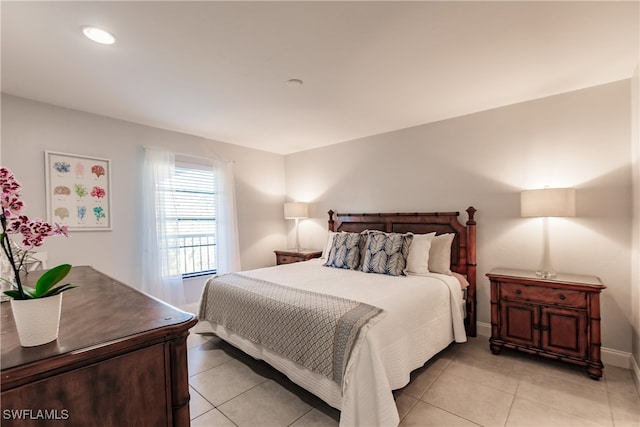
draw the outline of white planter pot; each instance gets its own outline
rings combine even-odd
[[[62,299],[62,293],[54,296],[43,298],[24,300],[11,300],[11,306],[20,342],[23,347],[30,347],[45,344],[56,340],[58,336]]]

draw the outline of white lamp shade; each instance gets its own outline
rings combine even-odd
[[[285,219],[308,218],[308,204],[301,202],[292,202],[284,204],[284,215]]]
[[[521,192],[521,217],[575,217],[575,189],[571,188],[544,188],[535,190],[527,190]]]

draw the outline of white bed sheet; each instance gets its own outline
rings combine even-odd
[[[194,330],[198,333],[212,332],[255,358],[264,360],[286,375],[294,382],[322,399],[330,405],[341,410],[340,426],[395,426],[400,422],[392,391],[408,384],[411,372],[421,366],[453,341],[466,342],[462,296],[458,280],[451,276],[439,274],[399,277],[326,267],[322,266],[323,259],[314,260],[247,271],[240,274],[310,291],[324,293],[363,302],[381,308],[384,312],[375,323],[370,325],[354,350],[348,364],[342,391],[337,384],[326,377],[282,357],[228,330],[222,326],[201,320]]]

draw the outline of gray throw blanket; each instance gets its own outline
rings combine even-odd
[[[367,304],[342,298],[297,289],[238,274],[227,274],[209,279],[202,297],[199,318],[218,324],[266,348],[332,380],[341,385],[348,360],[364,326],[380,314],[382,310]]]

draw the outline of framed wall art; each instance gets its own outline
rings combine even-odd
[[[70,154],[45,151],[45,163],[47,220],[51,223],[55,223],[68,226],[70,231],[88,231],[111,230],[112,225],[111,210],[111,174],[110,161],[106,159]]]

